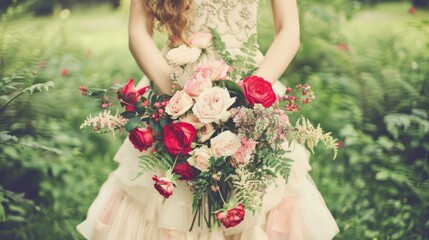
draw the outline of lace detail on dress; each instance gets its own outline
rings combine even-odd
[[[191,19],[190,28],[189,30],[190,34],[198,32],[205,32],[209,31],[209,28],[215,28],[222,37],[228,39],[227,41],[228,45],[240,44],[248,39],[251,35],[256,33],[257,21],[257,11],[259,3],[259,0],[194,0],[195,7],[196,9],[195,14]]]

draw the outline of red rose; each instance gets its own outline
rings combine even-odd
[[[272,84],[260,77],[256,76],[248,76],[242,81],[241,85],[246,101],[253,107],[255,104],[260,103],[266,108],[272,105],[276,100],[276,95],[272,88]]]
[[[125,107],[126,111],[130,111],[134,112],[136,111],[136,107],[135,105],[137,104],[141,97],[146,91],[149,87],[149,86],[144,87],[140,89],[136,90],[134,84],[134,79],[131,78],[124,87],[124,88],[119,89],[116,93],[117,94],[117,98],[121,100],[121,105]]]
[[[151,178],[155,181],[154,186],[157,191],[165,198],[169,198],[173,193],[174,189],[174,186],[172,182],[168,178],[164,177],[159,178],[159,177],[155,175]]]
[[[136,149],[137,149],[141,152],[152,146],[153,140],[154,140],[153,137],[151,130],[147,129],[141,129],[135,128],[137,129],[132,130],[129,135],[129,139]]]
[[[165,125],[164,130],[164,142],[169,152],[173,154],[188,154],[192,149],[191,145],[196,135],[196,130],[191,124],[183,122],[174,122],[169,124]]]
[[[179,179],[182,180],[190,180],[194,179],[195,175],[195,171],[188,162],[184,162],[186,163],[177,163],[172,172],[177,174],[181,176]]]
[[[230,209],[226,211],[218,212],[217,211],[216,216],[226,228],[229,228],[234,227],[243,221],[244,219],[245,214],[244,205],[240,203],[237,207]]]

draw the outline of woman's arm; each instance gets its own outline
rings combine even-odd
[[[274,19],[274,24],[276,36],[273,42],[267,52],[264,59],[261,63],[259,68],[255,73],[255,75],[259,76],[273,83],[282,75],[298,51],[300,43],[300,35],[298,11],[296,0],[272,0],[272,7]]]
[[[172,84],[169,77],[170,71],[170,67],[165,59],[160,52],[152,38],[153,27],[149,14],[140,0],[132,0],[131,3],[129,23],[129,48],[136,62],[147,77],[153,81],[160,91],[161,93],[168,94],[172,94]]]

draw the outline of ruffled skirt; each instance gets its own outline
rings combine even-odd
[[[118,168],[110,174],[107,180],[102,186],[97,197],[90,207],[85,221],[77,226],[77,230],[87,239],[117,240],[122,239],[130,240],[153,239],[176,239],[185,240],[208,239],[277,240],[332,239],[339,231],[336,223],[309,174],[310,168],[308,151],[298,144],[292,144],[288,157],[294,160],[287,184],[283,182],[269,188],[264,199],[263,212],[257,216],[248,211],[244,221],[237,226],[228,230],[220,226],[209,230],[202,227],[194,227],[192,231],[188,231],[192,222],[192,194],[186,184],[180,181],[172,196],[162,204],[163,199],[153,186],[153,182],[151,178],[155,173],[146,173],[142,176],[136,178],[140,170],[138,166],[139,158],[143,153],[137,151],[127,139],[119,150],[114,159],[119,163]]]

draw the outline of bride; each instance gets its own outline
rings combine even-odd
[[[294,240],[313,239],[332,239],[339,231],[337,225],[309,174],[310,169],[308,152],[300,145],[296,144],[287,156],[294,160],[288,182],[269,188],[263,202],[263,211],[258,215],[247,214],[242,223],[231,229],[216,227],[210,230],[199,228],[188,231],[192,220],[192,194],[186,184],[181,180],[170,199],[163,204],[159,195],[153,188],[152,174],[147,174],[135,179],[140,170],[138,166],[139,157],[147,153],[137,151],[127,138],[113,159],[119,163],[118,168],[112,172],[89,209],[86,220],[77,226],[77,230],[87,239],[123,239],[127,240],[142,239],[241,239],[245,240],[284,239]],[[129,46],[134,58],[146,76],[138,85],[142,86],[147,85],[151,79],[160,92],[171,95],[174,88],[183,86],[186,78],[186,69],[193,69],[197,61],[186,65],[185,70],[179,74],[179,80],[173,84],[170,77],[175,68],[176,60],[168,54],[170,50],[180,45],[202,48],[202,55],[198,58],[198,62],[205,62],[219,58],[210,39],[210,28],[216,29],[231,55],[238,54],[243,43],[252,35],[256,33],[258,0],[131,0],[131,6],[129,28]],[[284,86],[277,80],[288,66],[299,48],[299,20],[296,0],[271,0],[276,36],[265,56],[259,53],[254,60],[260,65],[254,74],[272,82],[275,92],[284,92]],[[169,35],[169,42],[161,52],[152,39],[152,34],[155,23]]]

